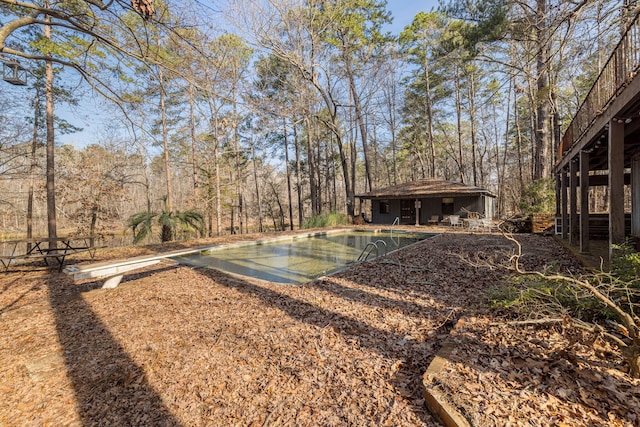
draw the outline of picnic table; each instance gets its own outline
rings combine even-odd
[[[49,266],[49,260],[55,260],[58,266],[60,272],[63,267],[65,259],[68,255],[83,252],[88,252],[93,260],[97,248],[94,244],[94,238],[88,237],[69,236],[51,239],[47,237],[0,241],[2,248],[0,254],[0,262],[7,273],[10,266],[18,261],[33,259],[42,259]]]

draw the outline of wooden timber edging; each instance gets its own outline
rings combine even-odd
[[[456,345],[451,339],[447,339],[430,364],[422,379],[422,392],[425,399],[425,403],[430,412],[446,427],[472,427],[469,422],[445,397],[434,385],[434,380],[445,368]],[[452,334],[464,320],[460,318],[452,330]]]

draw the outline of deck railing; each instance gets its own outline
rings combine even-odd
[[[627,29],[603,68],[594,84],[584,100],[562,138],[558,150],[558,159],[561,159],[565,152],[569,150],[573,144],[580,140],[589,129],[597,117],[601,115],[637,74],[640,67],[640,13],[634,19]]]

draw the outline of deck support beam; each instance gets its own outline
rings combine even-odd
[[[631,159],[631,175],[632,179],[631,183],[632,201],[631,235],[637,238],[640,237],[640,155],[637,155]]]
[[[625,234],[624,201],[624,123],[620,120],[612,119],[609,123],[608,171],[609,177],[609,253],[610,259],[613,255],[613,245],[624,243]]]
[[[578,234],[579,228],[577,206],[578,206],[577,199],[577,184],[578,160],[577,158],[570,161],[569,172],[569,185],[570,195],[569,200],[570,204],[569,209],[570,226],[569,231],[569,242],[572,244],[578,244]]]
[[[562,227],[561,225],[562,237],[563,239],[567,239],[568,235],[568,230],[569,226],[568,221],[567,181],[567,175],[566,170],[562,169],[560,172],[560,187],[561,195],[560,193],[561,207],[561,219]]]
[[[561,213],[560,190],[561,192],[561,181],[560,174],[556,173],[555,178],[555,190],[556,194],[555,203],[555,213],[556,217],[560,217]]]
[[[584,253],[588,253],[590,248],[589,233],[589,157],[589,153],[583,150],[580,153],[579,161],[580,179],[580,252]]]

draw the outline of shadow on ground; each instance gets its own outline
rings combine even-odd
[[[427,312],[434,319],[440,319],[439,328],[432,331],[432,337],[427,341],[417,340],[400,330],[392,331],[381,329],[355,317],[290,296],[266,286],[230,277],[223,273],[205,268],[196,270],[220,285],[234,289],[241,293],[257,298],[266,306],[278,309],[295,320],[314,326],[320,329],[330,328],[347,340],[352,342],[355,348],[360,347],[379,354],[389,360],[397,360],[398,368],[389,381],[399,398],[413,403],[408,406],[425,425],[438,425],[428,411],[422,397],[422,375],[435,355],[454,324],[456,319],[447,319],[452,310],[446,308],[436,309],[367,292],[361,289],[347,288],[330,281],[317,280],[305,286],[324,290],[332,294],[336,300],[341,300],[347,304],[352,301],[362,303],[370,307],[372,311],[392,306],[405,315],[425,316]]]
[[[75,392],[77,409],[82,424],[88,426],[100,425],[107,426],[179,426],[180,424],[169,411],[159,395],[149,384],[142,368],[136,365],[85,301],[81,294],[69,295],[64,291],[60,281],[48,280],[50,304],[54,313],[57,333],[62,348],[67,371]]]

